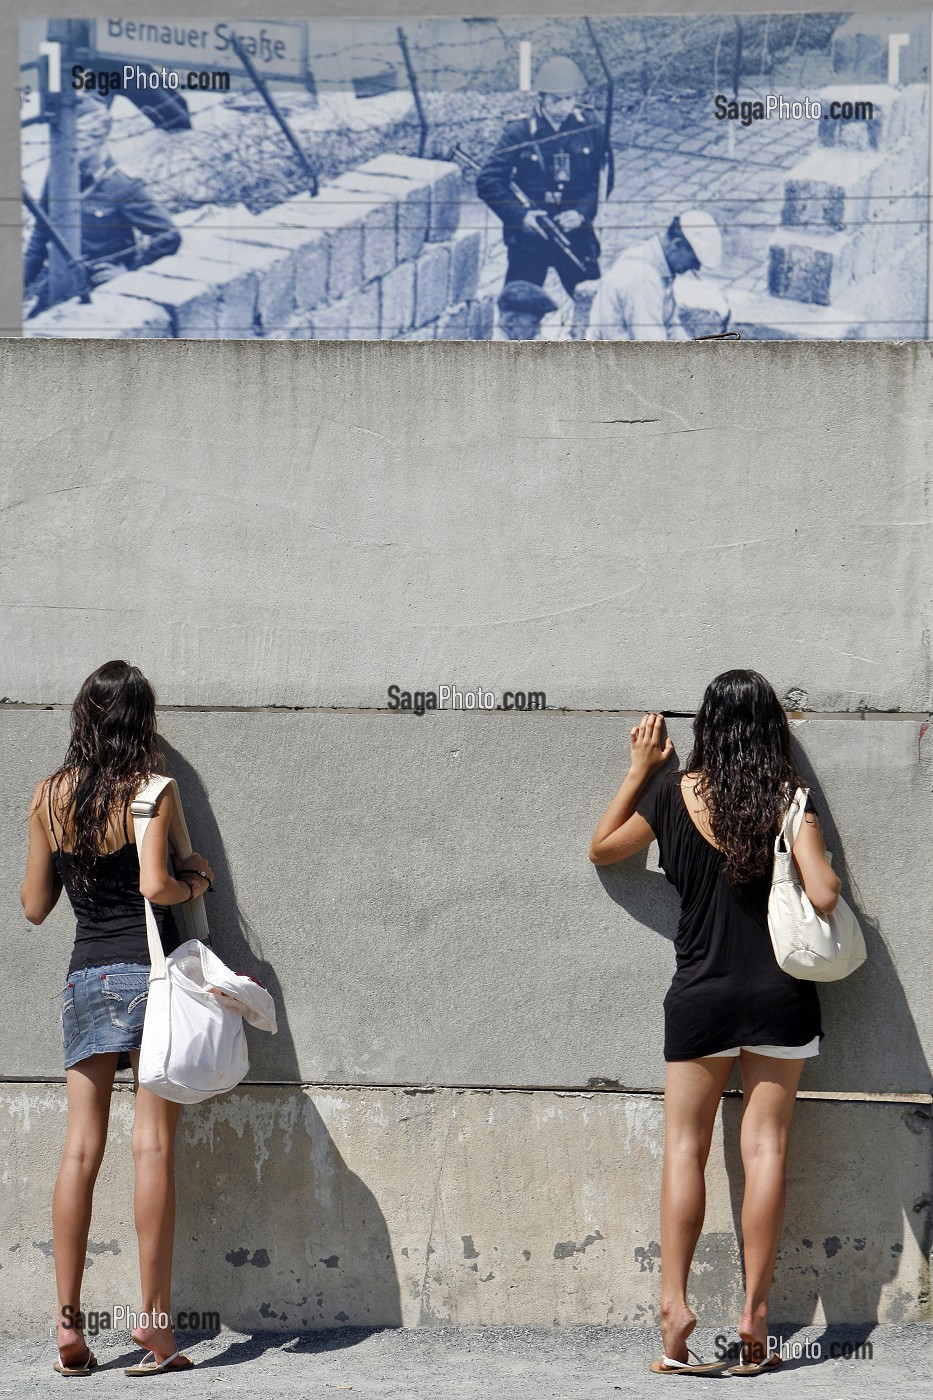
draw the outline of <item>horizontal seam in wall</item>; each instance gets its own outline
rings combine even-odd
[[[563,1097],[641,1097],[658,1100],[663,1099],[663,1090],[659,1088],[629,1088],[621,1085],[565,1086],[548,1085],[520,1086],[445,1084],[420,1085],[397,1082],[375,1083],[312,1081],[283,1081],[249,1080],[236,1087],[243,1090],[271,1088],[351,1092],[386,1091],[400,1091],[413,1095],[451,1092],[513,1095],[554,1094]],[[826,1091],[798,1091],[797,1099],[846,1103],[880,1103],[914,1105],[933,1105],[933,1094],[923,1092],[909,1093]],[[31,1079],[0,1075],[0,1085],[65,1085],[64,1077],[42,1077]],[[116,1088],[132,1088],[131,1081],[117,1078],[114,1082]],[[741,1097],[741,1089],[727,1089],[723,1097]]]
[[[156,705],[159,713],[262,714],[308,713],[313,714],[377,714],[405,720],[436,718],[442,715],[467,715],[472,718],[518,718],[528,720],[543,716],[613,716],[623,718],[640,717],[645,711],[628,709],[566,707],[549,706],[542,710],[469,709],[449,707],[420,716],[411,711],[391,710],[384,706],[267,705],[262,706],[194,705]],[[788,718],[793,721],[814,720],[840,720],[851,721],[892,720],[927,723],[933,721],[933,712],[907,712],[899,710],[861,709],[853,711],[786,711]],[[24,702],[1,698],[0,711],[72,711],[71,703]],[[665,718],[691,720],[695,719],[695,711],[664,710]]]

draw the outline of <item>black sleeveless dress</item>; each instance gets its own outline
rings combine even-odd
[[[681,913],[675,940],[676,970],[665,1000],[665,1061],[690,1060],[742,1045],[800,1046],[823,1034],[816,984],[791,977],[777,966],[768,930],[767,909],[771,880],[770,870],[744,885],[730,886],[723,876],[723,854],[702,835],[691,818],[680,787],[681,773],[662,771],[636,807],[657,838],[662,869],[681,897]]]

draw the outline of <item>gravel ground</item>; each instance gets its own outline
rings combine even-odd
[[[204,1400],[208,1397],[313,1396],[407,1397],[411,1400],[465,1400],[480,1396],[498,1400],[584,1400],[651,1394],[668,1386],[715,1396],[723,1379],[735,1386],[738,1377],[672,1378],[652,1375],[646,1367],[659,1350],[654,1331],[640,1328],[586,1329],[509,1328],[370,1330],[350,1328],[320,1333],[234,1333],[188,1337],[186,1345],[197,1368],[177,1375],[159,1376],[158,1394]],[[933,1397],[933,1327],[919,1326],[780,1328],[775,1330],[785,1347],[796,1350],[778,1371],[754,1379],[767,1396],[821,1396],[824,1400]],[[0,1353],[0,1395],[61,1394],[62,1379],[51,1370],[54,1352],[51,1338],[3,1338]],[[93,1341],[101,1368],[89,1378],[69,1382],[93,1395],[123,1394],[129,1383],[122,1368],[140,1359],[127,1334],[114,1332]],[[696,1334],[695,1350],[708,1359],[715,1357],[716,1333],[706,1330]],[[832,1344],[839,1350],[871,1346],[872,1358],[830,1359]]]

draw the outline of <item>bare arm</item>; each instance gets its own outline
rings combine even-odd
[[[42,782],[35,789],[29,809],[29,840],[26,869],[20,892],[21,903],[27,920],[34,925],[42,924],[58,901],[62,886],[53,862],[52,852],[44,821],[46,782]]]
[[[176,878],[172,870],[169,852],[169,832],[172,813],[172,792],[167,789],[160,794],[155,811],[148,824],[140,858],[140,893],[153,904],[174,905],[202,896],[208,887],[209,881],[195,873],[196,869],[204,869],[212,878],[212,871],[202,856],[195,853],[185,861],[179,861],[179,874],[184,878]]]
[[[792,853],[806,894],[817,911],[826,915],[830,914],[837,904],[842,883],[827,859],[819,821],[813,813],[806,813],[793,846]]]
[[[630,733],[630,768],[619,790],[598,824],[590,845],[589,858],[594,865],[601,866],[616,863],[647,847],[655,837],[648,823],[635,810],[638,800],[650,779],[674,753],[673,741],[668,737],[662,745],[661,739],[663,715],[649,712],[640,724],[635,726]]]

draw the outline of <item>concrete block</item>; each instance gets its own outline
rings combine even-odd
[[[299,219],[296,227],[288,223],[289,215],[274,208],[259,216],[256,228],[250,231],[249,241],[275,247],[292,250],[293,257],[295,286],[294,292],[295,308],[299,311],[309,310],[323,304],[327,298],[328,271],[330,251],[328,235],[319,229],[308,229]]]
[[[296,264],[294,252],[254,227],[235,232],[228,227],[200,225],[186,236],[192,256],[202,257],[223,265],[230,273],[254,277],[256,289],[253,335],[258,331],[266,334],[289,319],[295,309],[296,291]]]
[[[424,243],[427,232],[430,201],[430,185],[428,181],[414,181],[376,173],[364,167],[345,172],[336,183],[383,203],[394,210],[395,240],[395,261],[400,262],[416,257]]]
[[[492,340],[495,317],[495,298],[491,293],[477,299],[472,300],[469,304],[470,309],[468,326],[469,330],[469,338],[473,340]]]
[[[342,176],[323,187],[319,198],[325,198],[343,208],[346,217],[359,217],[362,221],[363,233],[362,237],[363,281],[369,281],[386,273],[396,264],[396,205],[379,191],[363,192],[357,189],[353,181],[344,181]]]
[[[871,191],[872,176],[889,157],[848,150],[818,151],[809,155],[789,172],[785,181],[781,223],[786,227],[803,227],[815,233],[852,229],[871,216],[867,198]]]
[[[447,308],[438,319],[436,326],[436,338],[450,340],[465,340],[470,339],[469,330],[469,304],[464,301]]]
[[[114,294],[142,299],[162,306],[170,316],[173,335],[180,337],[201,338],[214,338],[218,331],[218,312],[220,296],[216,288],[206,283],[165,275],[148,268],[122,274],[109,284]]]
[[[768,275],[768,291],[773,296],[825,306],[830,305],[837,295],[852,283],[853,255],[851,237],[841,233],[822,236],[779,230],[769,248]]]
[[[223,1326],[240,1332],[306,1333],[326,1328],[541,1326],[554,1329],[624,1327],[657,1328],[660,1284],[657,1221],[664,1109],[659,1098],[610,1092],[574,1094],[344,1089],[256,1085],[184,1110],[177,1139],[178,1210],[172,1297],[177,1309],[216,1310]],[[777,1322],[930,1324],[927,1257],[931,1141],[929,1108],[891,1103],[832,1103],[799,1100],[790,1140],[785,1221],[771,1296],[771,1315]],[[60,1085],[6,1083],[0,1090],[0,1108],[9,1127],[0,1150],[5,1188],[0,1204],[0,1240],[5,1253],[29,1252],[29,1267],[3,1270],[1,1295],[10,1333],[21,1336],[45,1330],[54,1281],[47,1203],[64,1130],[65,1089]],[[691,1298],[704,1319],[734,1318],[742,1311],[741,1268],[736,1232],[742,1176],[739,1148],[741,1101],[729,1096],[719,1110],[707,1170],[706,1216],[691,1277]],[[120,1088],[111,1107],[107,1169],[98,1182],[83,1305],[91,1313],[137,1297],[136,1244],[132,1216],[132,1091]],[[828,1395],[850,1394],[835,1374],[837,1361]],[[512,1387],[508,1395],[539,1393],[526,1383]],[[577,1394],[598,1394],[584,1381]]]
[[[172,317],[164,307],[154,302],[146,302],[134,297],[126,297],[107,289],[112,283],[93,291],[90,302],[84,304],[77,298],[69,299],[23,323],[23,336],[30,338],[62,337],[99,338],[127,337],[132,338],[149,337],[162,338],[174,336]]]
[[[158,719],[171,770],[179,775],[189,829],[218,872],[209,915],[220,956],[270,987],[280,1008],[280,1035],[251,1038],[252,1074],[261,1081],[587,1087],[600,1083],[654,1091],[664,1085],[662,1001],[672,976],[679,903],[652,856],[596,871],[585,856],[590,834],[612,790],[630,720],[625,716],[446,711],[418,716],[386,711],[386,685],[453,674],[465,692],[482,676],[443,660],[383,649],[396,612],[412,618],[410,598],[392,606],[412,566],[407,549],[356,607],[341,670],[383,679],[382,712],[163,711]],[[845,1093],[929,1093],[933,1087],[933,980],[928,925],[933,849],[929,842],[933,733],[916,718],[813,718],[792,722],[796,761],[812,785],[828,848],[865,933],[869,962],[848,980],[819,988],[825,1039],[806,1071],[806,1089]],[[311,512],[273,499],[256,464],[242,507],[251,518],[253,547],[238,571],[237,623],[222,630],[220,660],[208,640],[229,597],[229,574],[218,567],[200,583],[202,626],[176,664],[200,657],[242,679],[244,660],[266,644],[283,655],[279,697],[292,699],[286,666],[303,679],[313,655],[331,655],[321,636],[346,618],[346,596],[394,539],[391,491],[382,498],[382,534],[343,563],[336,549],[348,526],[325,510],[328,494],[316,477]],[[60,1029],[49,989],[61,987],[74,927],[68,908],[58,906],[43,926],[41,943],[21,914],[13,868],[0,896],[8,965],[29,970],[17,983],[18,1015],[0,1028],[0,1062],[9,1078],[46,1078],[61,1073]],[[23,815],[38,777],[53,770],[67,746],[68,712],[6,707],[0,708],[0,848],[24,854]],[[168,670],[149,664],[140,632],[157,625],[176,647],[185,598],[168,607],[142,551],[133,613],[122,625],[69,608],[84,658],[131,642],[156,684]],[[210,564],[205,514],[220,509],[198,454],[198,495],[185,497],[186,522]],[[83,570],[111,556],[68,520],[48,538]],[[124,489],[142,540],[151,520],[178,502],[177,462],[173,491]],[[450,514],[489,552],[475,501],[446,478],[439,484]],[[395,429],[383,420],[383,438],[356,430],[358,500],[373,486],[377,450]],[[264,370],[267,388],[298,442],[306,440],[272,369]],[[334,835],[343,820],[370,854],[363,873]],[[668,729],[682,761],[690,750],[691,721],[670,719]],[[453,342],[392,349],[431,361]],[[314,346],[262,345],[267,361],[286,352],[310,355]],[[110,506],[107,527],[115,540],[126,537],[126,521]],[[291,621],[268,634],[269,597]],[[58,596],[50,581],[34,591],[47,612]],[[222,536],[242,549],[245,532],[227,521]],[[295,496],[309,497],[306,462],[296,476]],[[90,497],[102,515],[114,491]],[[719,561],[721,592],[729,588],[729,564]],[[297,761],[315,785],[295,785]],[[534,774],[536,803],[527,804],[527,774]],[[422,396],[428,418],[435,399],[428,382]],[[333,438],[324,435],[319,450],[331,461]],[[425,560],[419,568],[427,588],[436,584]],[[204,694],[216,704],[224,695],[217,682]],[[417,464],[422,504],[429,472]],[[446,552],[441,565],[450,575],[458,560]],[[349,500],[347,522],[359,517],[357,499]],[[873,820],[864,821],[867,792],[872,794]],[[547,701],[562,699],[548,678]],[[187,440],[176,414],[171,431]],[[503,347],[515,359],[529,347]],[[517,528],[506,512],[500,531]],[[695,572],[683,586],[699,591]]]
[[[708,677],[744,655],[780,689],[805,688],[813,710],[925,711],[929,708],[930,553],[921,522],[928,520],[929,459],[922,431],[933,395],[933,363],[920,344],[825,345],[728,344],[605,343],[568,356],[566,345],[314,346],[229,341],[213,346],[64,342],[54,353],[27,340],[0,340],[6,498],[23,504],[0,515],[0,595],[18,606],[0,606],[0,697],[31,704],[66,703],[102,655],[139,654],[151,666],[164,704],[379,706],[392,679],[466,674],[504,689],[545,678],[555,704],[572,709],[643,709],[650,699],[685,714],[696,709]],[[159,534],[161,503],[177,491],[177,466],[161,435],[168,402],[178,438],[199,443],[198,551],[173,576],[173,636],[156,596],[124,625],[114,613],[88,612],[70,627],[76,594],[101,587],[101,559],[119,558],[127,532]],[[69,521],[91,552],[71,557],[69,581],[39,568],[29,538],[55,536],[67,501]],[[879,290],[870,316],[901,321],[926,306],[923,281],[892,270],[892,282]],[[616,602],[633,570],[663,603],[665,646],[657,648],[657,614]],[[788,498],[805,501],[807,519],[835,521],[818,551],[806,526],[785,523]],[[412,612],[409,556],[385,542],[418,540],[420,601]],[[229,620],[230,540],[237,541],[238,623]],[[812,603],[793,603],[773,582],[792,575]],[[630,521],[651,516],[650,543],[631,543]],[[181,644],[179,622],[196,611],[204,630]],[[659,481],[680,503],[676,512],[654,511]],[[102,446],[101,422],[123,424],[120,439]],[[281,475],[298,443],[299,475]],[[709,673],[697,661],[699,615]],[[63,421],[70,423],[68,453],[57,446]],[[383,482],[377,511],[365,483]],[[813,304],[784,302],[791,320]],[[147,578],[158,579],[158,551],[148,559]],[[272,625],[269,596],[282,599]],[[699,521],[688,540],[682,519]]]
[[[445,244],[440,244],[433,246],[427,246],[415,262],[415,305],[414,326],[419,328],[438,317],[447,304],[448,278],[450,262],[450,250]]]
[[[482,241],[482,233],[480,229],[458,230],[450,242],[450,272],[448,292],[448,301],[453,304],[475,298],[479,276]]]
[[[329,300],[340,298],[359,286],[363,279],[363,227],[366,211],[358,207],[348,208],[347,201],[333,202],[326,198],[324,186],[316,198],[306,194],[296,195],[275,208],[277,215],[291,226],[322,231],[326,236],[329,244],[327,294]]]
[[[386,338],[396,338],[411,328],[414,320],[415,274],[415,264],[411,261],[400,264],[380,280],[381,335]]]
[[[379,282],[374,282],[327,306],[318,308],[310,317],[310,336],[315,339],[332,339],[351,340],[380,338],[380,321]]]
[[[452,236],[459,224],[462,183],[459,167],[450,162],[423,159],[392,153],[385,153],[365,163],[360,170],[419,182],[427,181],[430,191],[430,202],[427,241],[432,242],[444,241]]]
[[[174,255],[171,260],[172,277],[199,282],[214,287],[218,294],[217,309],[217,330],[220,337],[247,337],[255,334],[258,280],[255,270],[245,269],[229,261],[220,261],[207,257],[185,252]]]

